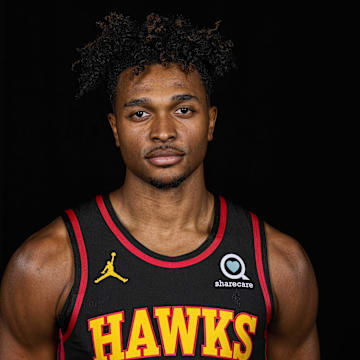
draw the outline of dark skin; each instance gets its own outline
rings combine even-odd
[[[217,114],[217,107],[209,106],[201,79],[196,70],[187,75],[175,65],[165,68],[160,65],[151,65],[140,75],[134,76],[128,68],[120,76],[115,112],[107,116],[114,134],[116,144],[120,149],[126,165],[126,175],[124,185],[109,195],[119,219],[141,243],[153,251],[170,256],[177,256],[194,250],[206,239],[212,226],[214,198],[205,187],[203,164],[208,142],[212,140]],[[9,263],[2,281],[0,297],[0,358],[12,359],[55,359],[57,335],[55,321],[65,302],[73,283],[74,271],[72,249],[62,218],[58,218],[29,238],[16,252]],[[268,360],[319,360],[319,346],[316,325],[318,294],[315,277],[310,261],[302,248],[296,240],[266,224],[265,229],[267,239],[270,275],[275,301],[274,317],[268,331]],[[174,154],[166,160],[157,158],[150,160],[149,155],[157,149],[170,146]],[[168,189],[154,187],[153,181],[164,186],[180,178],[184,180],[176,187]]]

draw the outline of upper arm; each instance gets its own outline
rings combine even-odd
[[[303,360],[319,360],[319,346],[316,326],[316,322],[318,302],[318,290],[315,275],[310,261],[304,250],[296,240],[266,225],[266,234],[268,242],[269,264],[270,277],[275,300],[275,315],[269,329],[268,351],[270,360],[280,360],[284,359]]]
[[[66,243],[60,233],[52,230],[60,223],[56,223],[41,231],[30,238],[15,252],[8,265],[2,280],[0,294],[0,358],[13,359],[55,359],[57,342],[56,319],[59,299],[69,280],[69,272],[64,270],[69,266],[68,251],[64,251],[66,247]],[[61,221],[56,219],[55,223]]]

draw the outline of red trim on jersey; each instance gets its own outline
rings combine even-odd
[[[72,209],[68,209],[66,212],[72,224],[78,246],[80,256],[81,268],[81,276],[79,289],[75,304],[70,320],[69,324],[65,333],[63,336],[63,342],[65,342],[69,337],[74,327],[77,320],[80,309],[81,308],[87,285],[88,277],[88,264],[86,251],[80,225],[76,216]]]
[[[264,336],[265,340],[265,357],[267,353],[267,325],[269,324],[271,317],[271,302],[269,293],[265,278],[263,263],[262,259],[261,238],[260,233],[259,222],[258,217],[254,214],[250,212],[251,217],[252,221],[254,240],[254,244],[256,264],[258,276],[260,283],[265,302],[266,312],[266,324]]]
[[[136,256],[149,263],[160,267],[171,268],[181,268],[193,265],[205,259],[213,253],[219,245],[221,243],[225,230],[227,218],[227,205],[225,199],[220,196],[220,220],[217,234],[214,240],[210,246],[200,254],[190,259],[172,262],[157,259],[143,252],[131,243],[122,233],[113,221],[108,211],[101,195],[97,195],[96,199],[98,206],[103,217],[108,226],[114,234],[123,245],[125,247]]]
[[[62,333],[60,328],[59,330],[59,342],[57,352],[57,360],[65,360],[65,357],[64,346]]]

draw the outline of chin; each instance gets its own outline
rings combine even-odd
[[[186,178],[185,176],[179,176],[167,181],[166,181],[162,179],[150,178],[148,179],[148,183],[155,187],[155,188],[163,190],[172,189],[179,187],[183,182]]]

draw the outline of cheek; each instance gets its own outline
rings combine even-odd
[[[189,151],[191,151],[194,158],[202,160],[205,156],[207,148],[208,140],[208,135],[207,128],[203,127],[200,132],[197,128],[197,132],[189,133],[188,138],[190,140],[188,144],[189,144]],[[196,136],[193,135],[196,134]]]
[[[141,147],[142,149],[141,142],[141,136],[140,136],[134,132],[126,131],[127,130],[120,127],[121,128],[118,129],[119,133],[118,139],[119,138],[120,151],[122,155],[122,157],[125,162],[132,161],[141,154]]]

